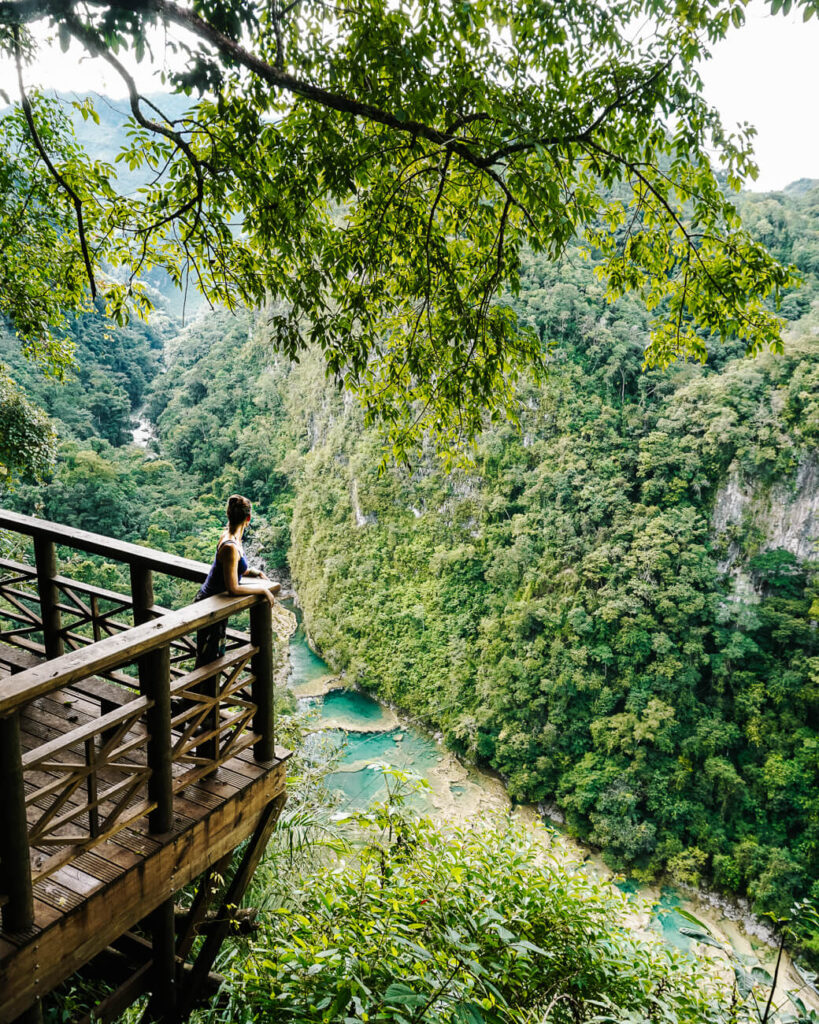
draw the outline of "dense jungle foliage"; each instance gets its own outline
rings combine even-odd
[[[387,776],[388,798],[332,834],[335,856],[330,858],[314,845],[318,833],[314,797],[303,784],[296,784],[296,809],[276,834],[267,861],[254,881],[256,905],[262,906],[260,934],[232,960],[221,1007],[202,1017],[240,1024],[255,1021],[296,1023],[389,1021],[398,1024],[569,1024],[663,1019],[671,1024],[739,1024],[771,1020],[811,1023],[816,1019],[796,995],[766,1004],[771,977],[764,970],[748,971],[737,958],[713,955],[714,940],[702,931],[699,962],[634,929],[636,908],[616,889],[550,849],[547,836],[510,819],[484,820],[468,828],[438,826],[410,815],[402,805],[409,779],[402,773],[376,765]],[[294,824],[300,841],[294,858],[292,844]]]
[[[255,502],[254,543],[270,569],[292,572],[312,635],[327,660],[354,682],[441,730],[454,750],[502,773],[515,800],[553,804],[574,834],[602,849],[611,864],[646,878],[667,870],[675,879],[747,896],[758,912],[786,913],[795,898],[819,897],[819,590],[811,559],[770,540],[778,509],[800,499],[819,471],[819,186],[805,181],[785,193],[743,197],[744,221],[780,260],[798,265],[806,285],[784,297],[780,313],[792,323],[785,355],[746,360],[730,341],[703,365],[687,363],[663,372],[641,370],[647,315],[635,301],[608,304],[590,261],[574,250],[559,267],[529,256],[515,310],[540,333],[551,367],[544,385],[523,390],[522,430],[491,422],[477,441],[472,468],[447,476],[431,454],[420,455],[412,473],[383,465],[381,444],[352,399],[328,385],[318,358],[292,363],[271,354],[264,342],[266,320],[212,312],[181,331],[168,315],[118,333],[112,346],[95,319],[77,323],[78,372],[68,385],[44,382],[33,369],[25,381],[30,399],[50,412],[59,434],[59,460],[47,485],[21,484],[2,498],[7,506],[209,561],[227,493],[240,490]],[[145,450],[128,443],[128,420],[143,404],[158,436]],[[73,568],[117,584],[117,569],[88,562]],[[6,337],[1,358],[21,380],[22,365]],[[819,956],[819,934],[804,932],[804,949]],[[730,506],[729,492],[751,496]]]
[[[585,1024],[623,1024],[627,1021],[663,1020],[669,1024],[817,1024],[819,1016],[796,991],[771,993],[772,974],[759,966],[751,967],[706,931],[689,929],[698,942],[696,958],[666,945],[658,934],[644,929],[649,904],[636,903],[579,863],[567,860],[563,842],[551,843],[548,830],[504,816],[486,817],[467,828],[416,817],[405,803],[421,780],[383,764],[369,766],[384,775],[387,796],[364,813],[340,817],[327,790],[328,751],[305,740],[301,714],[280,716],[287,744],[297,750],[288,784],[288,800],[247,897],[257,912],[250,937],[231,936],[216,966],[225,980],[207,1008],[192,1013],[191,1024],[368,1024]],[[62,1024],[86,1014],[107,989],[68,982],[50,1000],[44,1024]],[[118,1024],[138,1024],[146,1007],[144,998],[127,1011]]]

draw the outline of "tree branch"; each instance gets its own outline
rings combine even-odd
[[[680,217],[665,197],[639,169],[635,163],[589,140],[586,145],[623,166],[641,182],[647,190],[661,206],[680,232],[688,248],[694,255],[704,274],[721,296],[728,301],[735,310],[737,316],[748,324],[753,326],[755,322],[753,318],[742,313],[712,274],[704,260],[699,250],[694,243],[694,237],[685,226]]]
[[[201,164],[187,141],[181,134],[166,126],[145,117],[140,108],[141,97],[136,87],[135,81],[122,64],[98,38],[96,34],[81,22],[72,11],[67,11],[63,17],[72,34],[92,53],[107,61],[117,72],[125,83],[128,90],[131,112],[137,123],[146,130],[163,136],[173,142],[178,149],[184,154],[193,170],[196,181],[196,195],[176,209],[140,231],[146,236],[169,222],[180,218],[187,212],[195,207],[197,212],[197,222],[201,216],[204,188],[204,183]],[[152,108],[164,118],[164,114],[151,102]]]
[[[31,137],[39,154],[50,174],[71,199],[74,207],[78,230],[78,235],[92,298],[97,298],[97,290],[86,237],[83,216],[82,201],[77,193],[53,164],[39,136],[34,122],[32,108],[23,84],[21,53],[19,39],[19,29],[16,24],[12,29],[14,44],[15,60],[22,107]]]
[[[302,80],[260,58],[214,27],[193,11],[168,0],[141,0],[137,3],[127,3],[123,0],[85,0],[89,6],[109,8],[154,14],[191,32],[201,40],[213,46],[225,57],[254,74],[271,86],[317,103],[322,106],[355,116],[428,141],[439,146],[448,146],[467,162],[481,170],[491,168],[498,160],[519,150],[533,148],[535,144],[552,145],[581,141],[581,137],[575,134],[541,139],[511,145],[486,156],[479,156],[452,131],[441,131],[426,123],[410,119],[403,119],[374,105],[323,88]],[[73,7],[73,0],[3,0],[0,4],[0,23],[23,25],[46,15],[56,19],[70,17]],[[484,114],[470,115],[465,122],[486,119]]]

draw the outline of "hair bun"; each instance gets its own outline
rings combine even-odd
[[[229,523],[231,527],[236,527],[251,515],[251,502],[245,497],[238,494],[234,494],[229,497],[226,510]]]

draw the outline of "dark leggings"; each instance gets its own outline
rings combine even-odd
[[[196,667],[206,664],[225,654],[227,620],[223,620],[211,626],[198,630],[196,640]],[[207,596],[200,591],[194,598],[194,602],[205,600]]]

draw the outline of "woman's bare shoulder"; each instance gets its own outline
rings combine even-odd
[[[223,534],[218,543],[217,548],[217,557],[238,558],[239,552],[239,546],[237,541],[228,534]]]

